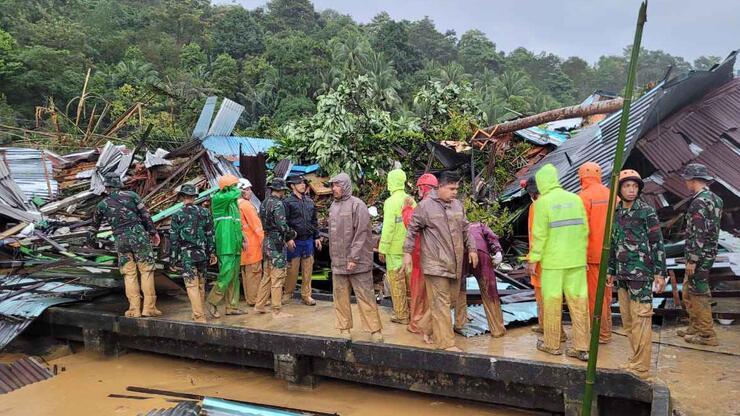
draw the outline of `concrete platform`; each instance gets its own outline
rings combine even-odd
[[[385,344],[369,343],[369,334],[354,329],[352,342],[338,338],[331,303],[321,301],[315,308],[291,303],[283,309],[294,318],[278,320],[251,312],[247,315],[225,317],[203,324],[191,323],[189,305],[185,298],[160,298],[159,307],[165,314],[162,318],[127,319],[121,315],[127,306],[120,296],[109,296],[90,303],[51,308],[30,328],[33,332],[47,334],[60,338],[84,342],[87,348],[111,355],[119,354],[128,349],[147,351],[215,362],[272,369],[277,377],[285,380],[295,387],[312,388],[322,377],[326,377],[522,408],[548,411],[572,415],[579,414],[586,364],[564,356],[557,357],[537,351],[535,347],[537,337],[528,327],[514,328],[503,338],[493,338],[487,335],[469,338],[457,337],[457,343],[464,353],[452,353],[435,350],[424,344],[419,337],[406,331],[404,326],[390,323],[390,311],[381,307]],[[628,346],[626,338],[615,335],[613,343],[601,348],[596,389],[599,414],[670,415],[669,389],[663,383],[649,384],[617,369],[626,359]]]

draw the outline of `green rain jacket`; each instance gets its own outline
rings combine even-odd
[[[242,241],[243,237],[242,233],[240,213],[237,202],[241,195],[241,191],[234,187],[227,187],[213,194],[211,201],[211,209],[214,221],[216,241],[216,254],[220,256],[223,255],[240,255],[242,250]]]
[[[565,269],[586,266],[587,260],[587,247],[589,231],[586,214],[581,198],[576,194],[563,190],[559,184],[557,169],[551,164],[546,164],[535,175],[536,182],[541,195],[537,202],[537,208],[534,215],[531,249],[529,260],[534,263],[540,262],[542,269]]]
[[[402,212],[406,199],[410,197],[405,191],[406,176],[403,170],[399,169],[394,169],[387,174],[387,187],[391,195],[384,203],[383,212],[384,216],[381,237],[379,245],[379,253],[386,255],[403,255],[403,244],[406,237],[407,231],[402,219]]]

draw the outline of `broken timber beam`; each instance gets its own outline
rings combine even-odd
[[[580,105],[561,108],[491,126],[477,131],[473,138],[479,140],[488,140],[492,136],[504,134],[550,122],[558,120],[587,116],[597,114],[611,113],[621,109],[623,102],[623,98],[617,98],[609,100],[602,101],[588,105]]]
[[[176,177],[189,167],[196,161],[200,159],[205,153],[207,149],[202,149],[193,157],[189,160],[184,163],[177,169],[167,178],[159,184],[143,198],[143,201],[147,201],[149,199],[157,192],[174,178]]]

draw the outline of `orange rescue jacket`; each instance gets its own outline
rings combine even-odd
[[[247,249],[242,251],[240,265],[246,265],[253,264],[262,260],[262,245],[264,237],[264,231],[258,214],[256,209],[252,203],[244,199],[239,198],[238,203],[241,219],[242,233],[247,242]]]
[[[579,195],[583,202],[588,221],[589,229],[587,260],[588,264],[600,264],[601,254],[608,210],[608,204],[610,193],[609,189],[601,183],[600,179],[593,177],[581,177],[581,184],[582,190]]]

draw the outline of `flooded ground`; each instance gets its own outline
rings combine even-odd
[[[87,415],[137,415],[154,409],[175,407],[171,397],[129,392],[126,387],[135,386],[295,408],[352,416],[386,415],[473,416],[483,415],[504,416],[537,415],[538,413],[504,408],[428,395],[331,380],[322,380],[316,389],[311,391],[288,390],[286,383],[273,378],[272,371],[221,365],[144,353],[129,353],[113,360],[89,353],[77,353],[48,362],[66,370],[53,378],[27,386],[3,396],[0,400],[0,415],[72,416]],[[131,397],[110,397],[111,394]]]

